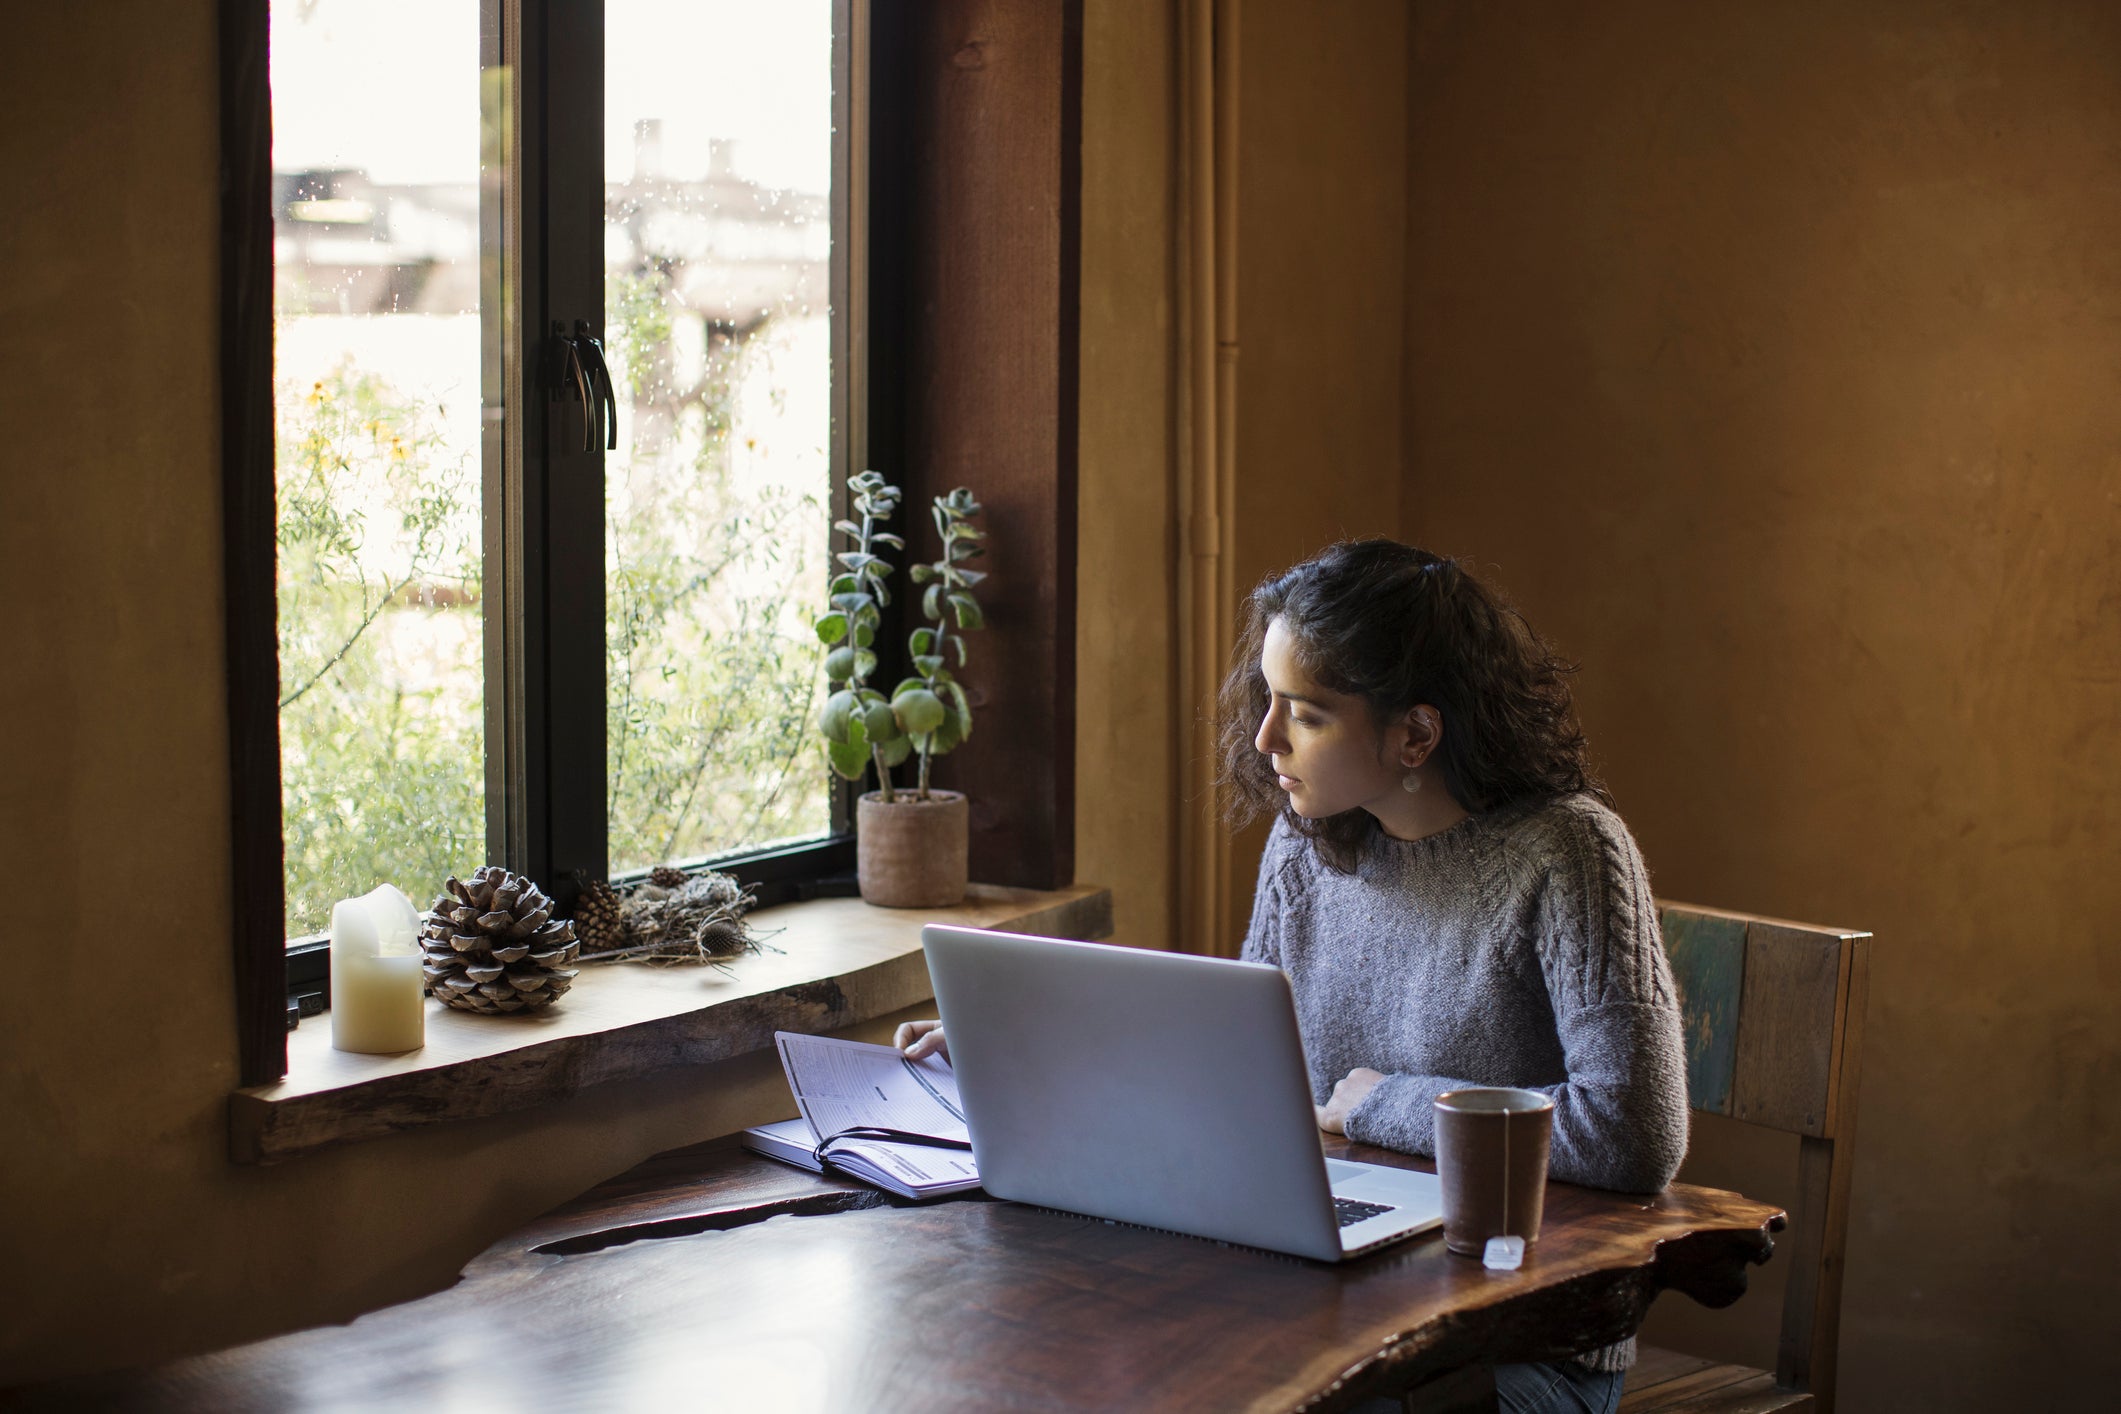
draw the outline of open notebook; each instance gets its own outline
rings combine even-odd
[[[921,1199],[966,1191],[980,1185],[950,1063],[935,1055],[911,1062],[893,1047],[781,1032],[774,1039],[800,1112],[797,1118],[745,1130],[742,1142],[755,1151],[820,1173],[828,1167],[903,1197]],[[915,1136],[928,1142],[900,1140],[879,1132]]]

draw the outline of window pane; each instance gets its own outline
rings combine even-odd
[[[829,831],[829,794],[821,747],[810,729],[821,684],[818,643],[810,627],[823,598],[829,496],[830,356],[831,7],[827,0],[606,0],[606,324],[620,409],[620,448],[606,458],[610,867],[614,872],[822,836]]]
[[[304,0],[272,6],[271,55],[274,143],[278,593],[287,924],[291,937],[325,929],[332,901],[390,881],[420,900],[444,877],[481,863],[485,849],[482,613],[480,568],[479,19],[476,0]]]

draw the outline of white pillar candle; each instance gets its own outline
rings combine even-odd
[[[341,1051],[394,1054],[424,1045],[424,1005],[421,960],[416,942],[417,914],[407,896],[387,883],[361,898],[336,902],[332,916],[330,966],[333,1046]]]

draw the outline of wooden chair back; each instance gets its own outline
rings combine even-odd
[[[1691,1107],[1800,1136],[1799,1189],[1791,1210],[1794,1244],[1775,1369],[1776,1386],[1809,1393],[1819,1411],[1833,1408],[1839,1320],[1871,933],[1808,925],[1677,903],[1659,904],[1665,947],[1681,994]]]

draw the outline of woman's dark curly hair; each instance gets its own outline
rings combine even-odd
[[[1378,824],[1360,808],[1312,822],[1289,810],[1270,763],[1252,744],[1271,698],[1259,661],[1269,623],[1281,619],[1307,675],[1331,690],[1366,700],[1378,729],[1417,704],[1432,704],[1443,718],[1443,736],[1437,755],[1446,789],[1470,813],[1582,791],[1608,798],[1587,766],[1585,741],[1566,680],[1575,670],[1509,604],[1454,560],[1382,538],[1341,543],[1259,585],[1247,599],[1245,622],[1218,699],[1222,775],[1232,824],[1281,810],[1333,868],[1352,873]]]

